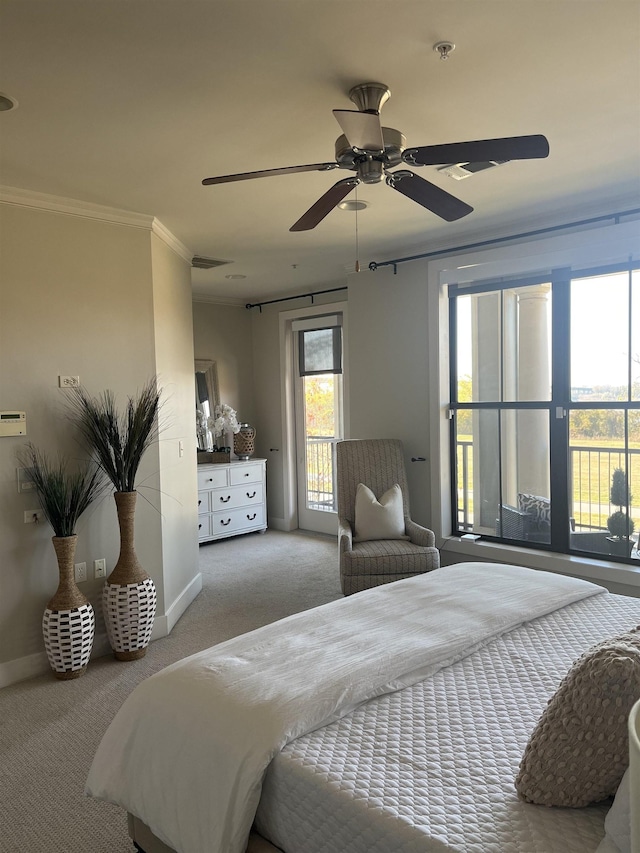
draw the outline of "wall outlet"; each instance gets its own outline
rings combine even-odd
[[[94,560],[94,578],[97,579],[106,577],[106,559],[105,558]]]
[[[86,562],[81,562],[74,565],[75,575],[75,579],[76,583],[83,582],[87,580],[87,566]]]
[[[80,383],[79,376],[68,376],[58,375],[58,383],[60,388],[79,387]]]
[[[41,508],[24,511],[24,523],[39,523],[43,521],[44,517]]]

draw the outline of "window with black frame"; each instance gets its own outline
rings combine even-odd
[[[452,501],[455,535],[469,532],[516,544],[564,552],[582,552],[627,560],[640,558],[637,547],[640,524],[640,265],[634,264],[588,270],[557,269],[541,276],[449,286]]]

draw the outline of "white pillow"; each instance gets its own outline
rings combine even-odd
[[[355,502],[355,531],[354,540],[358,541],[405,538],[405,527],[402,491],[397,483],[384,493],[378,501],[372,491],[365,485],[361,483],[357,487]]]

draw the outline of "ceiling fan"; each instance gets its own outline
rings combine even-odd
[[[293,232],[312,230],[360,183],[373,184],[386,179],[387,185],[447,221],[454,221],[472,213],[472,207],[407,169],[391,170],[403,163],[413,166],[468,163],[543,158],[549,154],[548,140],[542,135],[520,136],[406,148],[406,137],[396,129],[383,127],[380,120],[380,110],[390,96],[390,89],[382,83],[371,82],[357,85],[350,90],[349,97],[358,106],[358,111],[337,109],[332,112],[344,133],[335,142],[335,161],[322,163],[287,167],[205,178],[201,184],[211,185],[300,172],[345,169],[357,173],[337,182],[312,205],[289,230]]]

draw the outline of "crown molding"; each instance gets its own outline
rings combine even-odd
[[[190,263],[193,255],[185,245],[157,219],[153,216],[69,198],[14,187],[0,186],[0,203],[9,204],[54,212],[147,230],[155,234],[182,258]]]
[[[193,254],[185,244],[184,244],[156,218],[153,217],[151,228],[152,232],[157,236],[170,248],[177,254],[191,265]]]

